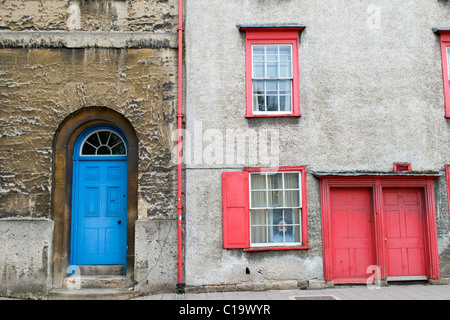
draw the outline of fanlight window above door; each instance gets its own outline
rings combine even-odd
[[[94,132],[87,136],[87,137],[83,142],[81,147],[80,156],[123,156],[127,155],[126,145],[123,139],[119,135],[112,131],[103,129]]]

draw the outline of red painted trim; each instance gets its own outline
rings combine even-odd
[[[308,238],[308,220],[307,197],[307,193],[306,170],[306,166],[284,166],[280,167],[248,167],[244,168],[244,172],[250,173],[251,172],[276,172],[295,171],[299,171],[301,174],[301,187],[302,201],[301,216],[302,224],[301,222],[302,241],[302,245],[295,247],[288,247],[290,246],[282,247],[287,250],[292,249],[309,249]],[[267,250],[281,250],[280,247],[263,247]],[[251,251],[261,251],[262,248],[255,247],[250,249],[256,249]],[[274,248],[272,249],[266,249],[268,248]]]
[[[290,247],[254,247],[245,249],[242,251],[249,252],[256,251],[260,251],[285,250],[301,250],[310,249],[310,247],[308,246],[294,246]]]
[[[300,86],[299,81],[300,77],[299,70],[299,31],[303,30],[303,27],[260,27],[249,27],[247,28],[243,27],[240,29],[246,32],[246,118],[269,117],[301,117],[300,106]],[[253,114],[252,101],[253,97],[252,88],[252,44],[292,44],[293,75],[292,108],[292,113],[286,114],[267,114],[261,115],[257,114]]]
[[[250,228],[249,205],[249,185],[248,172],[241,172],[223,172],[222,177],[222,193],[223,215],[223,247],[226,249],[242,249],[250,247]]]
[[[399,173],[407,173],[412,171],[412,167],[410,163],[394,163],[394,172]]]
[[[449,212],[450,214],[450,165],[446,165],[445,168],[446,177],[447,193],[447,199]]]
[[[437,280],[440,276],[436,223],[434,193],[434,180],[438,176],[407,176],[403,175],[399,176],[346,176],[324,175],[319,177],[320,181],[322,216],[322,227],[324,270],[324,277],[326,281],[333,281],[333,276],[331,230],[330,189],[342,187],[369,187],[373,189],[373,196],[375,220],[376,255],[377,261],[377,265],[381,267],[382,278],[386,279],[386,272],[385,268],[386,260],[386,256],[384,249],[383,241],[385,232],[384,228],[383,199],[383,188],[401,187],[405,188],[409,187],[422,188],[424,196],[424,205],[425,209],[424,220],[425,221],[424,232],[428,278]]]
[[[449,76],[448,72],[447,53],[447,47],[450,47],[450,30],[439,30],[440,36],[441,54],[442,68],[443,82],[444,92],[445,114],[445,118],[450,118],[450,99]]]

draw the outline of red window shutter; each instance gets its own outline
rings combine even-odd
[[[242,248],[247,248],[250,246],[249,229],[249,207],[248,172],[224,172],[222,177],[223,209],[223,245],[225,249]]]

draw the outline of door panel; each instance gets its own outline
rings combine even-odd
[[[126,195],[127,185],[127,161],[120,161],[96,160],[94,161],[79,161],[77,184],[78,191],[75,205],[77,206],[76,232],[75,259],[76,264],[125,264],[126,258],[126,211],[127,199]]]
[[[375,264],[372,220],[373,222],[372,205],[372,194],[371,189],[361,188],[331,188],[331,217],[332,259],[334,278],[335,283],[365,283],[368,277],[367,270],[368,267]]]
[[[394,189],[384,189],[383,191],[385,222],[385,236],[387,259],[386,266],[387,277],[398,277],[404,279],[409,277],[426,276],[426,269],[424,243],[423,212],[422,193],[420,188],[396,188]]]

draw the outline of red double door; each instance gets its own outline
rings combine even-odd
[[[390,280],[409,280],[426,279],[427,274],[426,269],[424,233],[424,214],[423,193],[420,188],[383,188],[381,217],[377,217],[374,212],[373,192],[371,188],[330,188],[330,196],[332,263],[333,277],[334,283],[365,283],[374,269],[367,269],[371,266],[383,266],[383,278]]]

